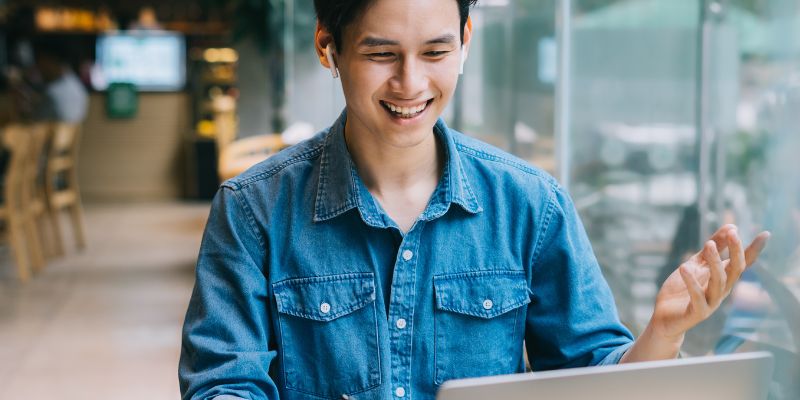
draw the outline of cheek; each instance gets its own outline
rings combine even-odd
[[[391,73],[384,67],[377,65],[359,65],[350,67],[341,77],[344,94],[350,99],[355,102],[371,101],[371,99],[391,77]]]
[[[449,99],[453,94],[457,86],[458,80],[458,76],[457,71],[454,73],[450,71],[439,71],[437,74],[432,76],[438,87],[441,92],[442,96]]]

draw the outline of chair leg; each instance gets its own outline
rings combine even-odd
[[[58,256],[64,256],[65,252],[62,234],[60,219],[60,210],[56,209],[52,209],[48,214],[53,234],[53,242],[55,250],[55,254]]]
[[[11,220],[8,221],[9,229],[9,238],[16,262],[18,273],[18,277],[22,283],[29,281],[30,276],[28,252],[23,238],[24,234],[22,227],[17,221]]]
[[[42,240],[45,253],[46,259],[50,259],[59,256],[59,250],[56,243],[60,238],[60,237],[50,222],[51,217],[50,212],[46,210],[44,215],[41,215],[38,220],[38,226],[41,233]]]
[[[25,223],[24,229],[26,234],[28,253],[30,255],[31,265],[34,272],[38,272],[42,270],[45,264],[45,259],[43,254],[42,245],[40,238],[40,232],[38,229],[36,219],[31,215]]]
[[[82,250],[86,248],[86,243],[85,228],[83,216],[83,211],[80,203],[75,203],[70,206],[70,215],[72,220],[76,243],[78,248]]]

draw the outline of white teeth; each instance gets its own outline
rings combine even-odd
[[[410,117],[415,115],[423,111],[427,107],[427,103],[424,103],[418,106],[414,107],[400,107],[393,104],[387,102],[383,102],[385,106],[393,112],[398,114],[404,117]]]

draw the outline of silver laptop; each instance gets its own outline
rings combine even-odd
[[[571,399],[614,400],[712,400],[716,399],[733,400],[749,400],[766,399],[773,368],[773,356],[766,352],[755,352],[718,356],[708,356],[682,359],[607,366],[569,369],[553,371],[463,379],[444,382],[437,395],[437,400],[474,400],[497,399],[510,400]]]

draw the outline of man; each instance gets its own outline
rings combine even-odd
[[[52,44],[42,40],[35,46],[36,68],[40,75],[43,85],[38,104],[34,104],[33,115],[35,120],[80,123],[85,119],[88,109],[88,93],[82,82],[67,64],[63,51],[57,44]]]
[[[703,250],[673,273],[660,292],[651,323],[637,341],[619,322],[611,295],[571,201],[552,177],[508,154],[448,129],[439,117],[452,97],[472,33],[468,0],[316,0],[319,21],[314,42],[322,65],[340,75],[347,109],[328,131],[277,155],[223,185],[213,204],[198,260],[196,284],[185,322],[180,373],[183,398],[334,399],[432,399],[439,385],[448,379],[523,372],[525,349],[535,370],[574,367],[676,357],[685,332],[716,309],[748,262],[755,260],[767,236],[762,234],[745,253],[734,227],[722,227]],[[717,252],[728,247],[732,258],[723,261]]]

